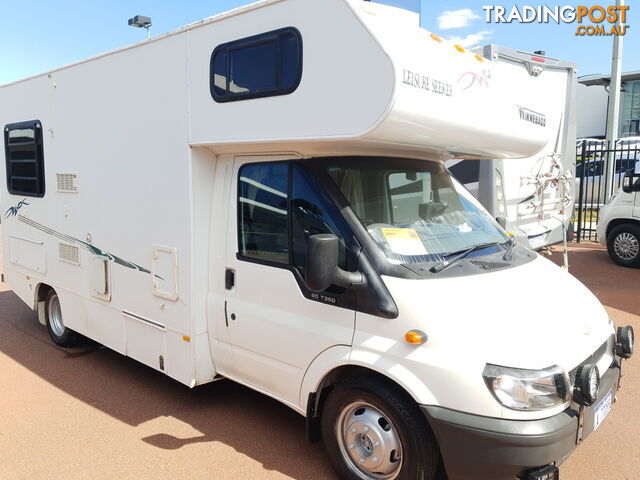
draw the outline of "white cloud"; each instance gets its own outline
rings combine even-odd
[[[437,18],[438,26],[441,30],[459,28],[463,28],[469,25],[471,21],[481,18],[470,9],[459,9],[461,10],[445,11]]]
[[[493,33],[492,31],[481,31],[476,33],[467,35],[463,37],[459,36],[451,36],[447,38],[449,40],[466,48],[470,48],[479,44],[485,40],[489,39]]]

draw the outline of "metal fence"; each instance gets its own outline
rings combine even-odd
[[[634,168],[636,161],[640,161],[640,136],[612,141],[589,139],[577,141],[576,164],[576,176],[575,187],[576,203],[574,217],[576,237],[576,242],[587,241],[597,241],[596,228],[599,217],[600,208],[608,199],[606,198],[607,185],[611,185],[613,194],[619,189],[625,172]],[[610,162],[616,162],[612,175],[608,174]]]

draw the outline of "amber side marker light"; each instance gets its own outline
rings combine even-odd
[[[417,345],[421,345],[425,343],[428,339],[427,335],[423,331],[417,330],[411,330],[406,332],[404,337],[406,342],[410,344]]]
[[[456,44],[455,46],[454,44],[455,49],[460,52],[465,52],[465,48],[460,45]]]
[[[439,43],[442,42],[442,38],[437,35],[438,34],[432,33],[430,35],[433,40],[439,42]]]

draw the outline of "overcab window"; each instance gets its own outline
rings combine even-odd
[[[292,27],[282,29],[230,42],[216,47],[211,57],[210,70],[210,84],[211,94],[216,102],[225,102],[254,98],[289,94],[296,90],[300,82],[302,74],[302,39],[299,31]]]
[[[45,190],[42,128],[42,126],[38,120],[11,124],[6,125],[4,129],[7,187],[10,194],[15,195],[35,197],[43,197]]]

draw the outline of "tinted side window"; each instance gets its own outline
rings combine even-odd
[[[41,122],[35,121],[24,122],[6,125],[4,130],[7,186],[9,194],[36,197],[43,197],[45,190],[42,127]]]
[[[303,272],[306,260],[307,238],[312,235],[324,233],[330,233],[336,235],[339,240],[339,266],[347,270],[347,246],[345,240],[345,232],[349,231],[346,224],[327,195],[307,171],[298,166],[293,166],[291,205],[293,245],[293,265]]]
[[[234,50],[229,52],[231,71],[231,85],[235,91],[234,93],[247,92],[258,92],[277,88],[277,41],[269,41],[264,43]]]
[[[238,191],[239,199],[239,246],[241,255],[247,257],[265,261],[289,264],[288,208],[288,163],[270,163],[268,164],[254,164],[243,166],[240,170]]]
[[[210,69],[211,94],[218,103],[253,98],[288,94],[293,92],[300,82],[302,73],[302,40],[299,31],[292,27],[278,30],[224,44],[216,47],[212,55]]]

